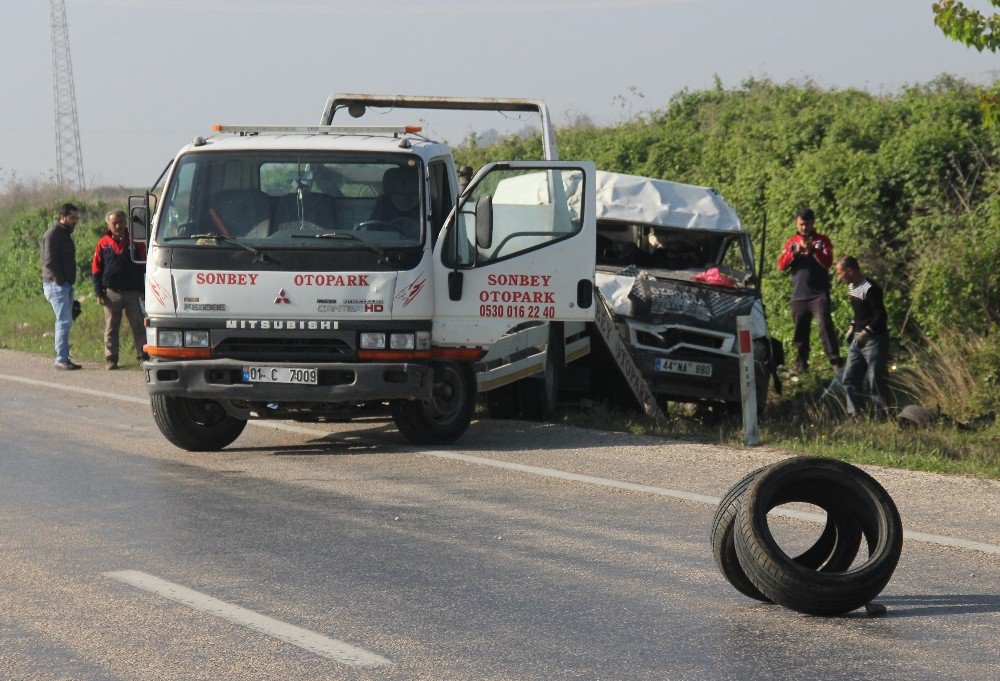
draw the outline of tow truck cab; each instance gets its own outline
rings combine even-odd
[[[476,175],[460,199],[451,149],[408,128],[221,126],[217,137],[197,140],[177,154],[150,224],[146,285],[148,362],[143,366],[157,424],[170,442],[190,450],[216,450],[234,441],[250,418],[282,418],[306,421],[344,420],[373,408],[389,407],[397,427],[412,442],[443,443],[454,441],[469,425],[476,391],[473,367],[498,337],[531,320],[591,321],[595,226],[593,164],[550,161],[489,164]],[[561,191],[531,205],[492,201],[491,189],[504,179],[542,171],[556,188],[569,176],[586,188],[584,204],[570,206]],[[148,208],[138,199],[130,202],[136,243]]]

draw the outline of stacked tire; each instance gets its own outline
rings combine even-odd
[[[896,504],[880,484],[861,469],[841,461],[819,457],[796,457],[751,472],[730,489],[716,510],[711,530],[713,556],[722,574],[741,593],[757,600],[773,602],[806,614],[828,616],[843,614],[861,607],[873,600],[890,580],[901,555],[903,531]],[[778,506],[796,502],[809,503],[827,511],[826,527],[812,547],[794,558],[786,554],[772,535],[767,520],[767,513]],[[863,539],[867,544],[867,558],[857,561]]]

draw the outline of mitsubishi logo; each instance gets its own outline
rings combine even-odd
[[[278,295],[274,301],[275,304],[290,304],[290,301],[284,289],[281,289],[278,294]]]

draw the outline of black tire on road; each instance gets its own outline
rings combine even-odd
[[[769,467],[765,466],[749,473],[730,488],[717,507],[711,527],[711,541],[714,560],[721,573],[733,587],[746,596],[760,601],[769,602],[768,598],[761,593],[750,581],[739,564],[736,554],[733,530],[735,517],[744,493],[760,473]]]
[[[517,384],[513,383],[495,389],[483,394],[483,399],[487,415],[492,419],[502,420],[515,419],[520,415],[520,409]]]
[[[903,531],[898,511],[890,496],[878,482],[865,472],[845,462],[819,457],[798,457],[777,463],[759,475],[744,494],[737,518],[735,533],[737,558],[746,575],[757,589],[775,603],[806,614],[828,616],[843,614],[867,604],[879,594],[891,578],[901,554]],[[856,522],[867,541],[868,557],[857,565],[840,571],[815,571],[798,564],[780,549],[768,527],[767,514],[773,507],[792,502],[812,503]]]
[[[224,448],[236,440],[246,427],[247,421],[232,416],[215,400],[157,395],[152,395],[151,402],[154,418],[162,434],[172,443],[178,447],[190,451],[216,451]]]
[[[476,389],[475,378],[471,367],[468,363],[450,362],[434,363],[434,381],[431,399],[427,402],[409,400],[393,402],[392,414],[395,425],[406,439],[417,444],[450,444],[459,438],[469,426],[475,405]]]
[[[711,540],[714,560],[721,573],[733,587],[748,597],[765,602],[771,602],[749,579],[740,564],[736,550],[734,531],[735,520],[740,508],[743,495],[761,473],[768,469],[770,465],[753,471],[733,485],[718,505],[711,527]],[[835,511],[828,511],[827,521],[822,533],[813,546],[792,560],[808,569],[826,571],[843,571],[849,567],[859,551],[862,534],[860,527],[849,518]]]

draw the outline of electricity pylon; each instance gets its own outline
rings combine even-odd
[[[74,180],[79,189],[85,189],[85,184],[77,114],[76,101],[64,0],[50,0],[53,82],[57,163],[56,170],[56,178],[59,186],[68,187]]]

